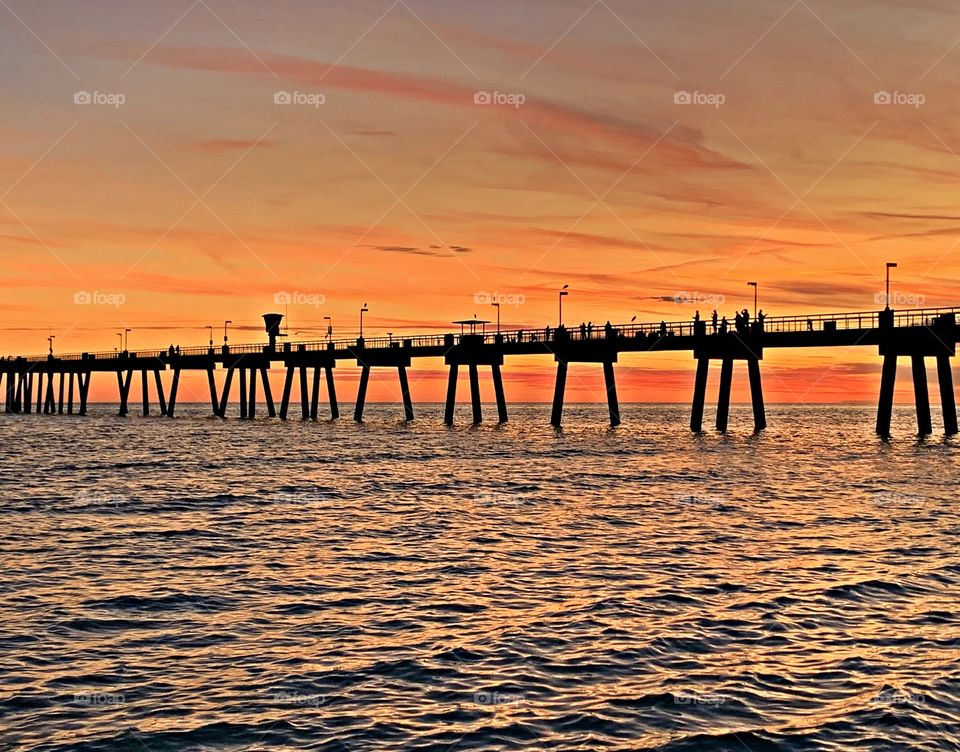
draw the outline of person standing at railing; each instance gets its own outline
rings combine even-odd
[[[581,339],[586,339],[587,337],[587,330],[586,323],[582,322],[580,325]]]
[[[757,315],[757,319],[758,329],[763,332],[764,326],[764,321],[766,316],[761,308]]]
[[[712,313],[712,331],[715,335],[718,330],[718,313],[715,308]]]
[[[726,334],[728,327],[728,322],[726,317],[724,316],[720,322],[719,331],[720,334]]]

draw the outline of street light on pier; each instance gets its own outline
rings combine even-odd
[[[51,335],[46,339],[48,339],[49,347],[49,355],[52,356],[53,354],[53,340],[55,339],[56,335]]]
[[[324,320],[328,322],[326,332],[326,337],[328,342],[332,342],[332,336],[333,332],[332,325],[332,320],[331,316],[324,316]]]
[[[501,306],[500,302],[494,302],[490,304],[495,307],[496,307],[497,311],[496,332],[498,335],[500,332],[500,306]]]
[[[886,310],[890,310],[890,268],[897,268],[898,264],[895,262],[886,262],[886,289],[885,296],[886,306]]]
[[[233,324],[232,320],[226,320],[224,323],[224,339],[223,337],[224,346],[228,346],[228,325]]]
[[[360,324],[359,335],[362,340],[363,337],[363,319],[364,313],[369,311],[367,303],[364,303],[360,310]]]
[[[124,351],[128,351],[128,336],[133,330],[127,327],[124,331]]]
[[[213,348],[213,326],[209,325],[204,328],[207,328],[209,333],[209,347]]]
[[[119,349],[121,352],[124,348],[123,347],[123,339],[124,335],[123,332],[118,332],[117,335],[120,341],[119,342]]]
[[[559,313],[558,317],[559,321],[559,326],[563,326],[562,307],[562,302],[563,298],[569,294],[567,290],[570,286],[566,283],[561,289],[558,294],[558,301]]]
[[[747,283],[748,286],[752,286],[754,289],[754,319],[758,318],[757,317],[758,307],[758,282],[753,281]]]

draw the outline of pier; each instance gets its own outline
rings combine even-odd
[[[321,384],[325,383],[330,419],[340,418],[334,374],[338,361],[353,361],[361,370],[353,419],[362,421],[371,369],[396,369],[402,397],[404,420],[415,419],[407,372],[418,358],[442,358],[449,371],[443,422],[453,426],[460,367],[465,366],[469,381],[472,423],[481,423],[480,370],[491,369],[499,423],[509,420],[501,370],[506,359],[527,355],[552,355],[557,367],[550,423],[561,427],[568,365],[572,363],[593,363],[602,366],[611,426],[621,423],[614,368],[623,353],[689,351],[697,364],[689,427],[695,432],[702,431],[710,366],[719,363],[720,375],[715,422],[717,431],[727,431],[734,364],[744,363],[750,387],[755,431],[767,426],[760,369],[765,350],[773,348],[872,347],[883,361],[875,431],[883,437],[890,433],[895,381],[900,358],[909,359],[912,370],[918,434],[927,435],[933,431],[926,367],[928,357],[936,362],[945,435],[957,434],[958,424],[951,361],[956,352],[958,307],[769,317],[732,330],[707,320],[528,330],[476,331],[482,321],[462,321],[460,333],[278,343],[281,315],[265,314],[266,344],[192,347],[151,350],[6,357],[0,360],[0,381],[6,413],[73,414],[86,415],[91,376],[111,373],[118,386],[118,415],[129,415],[129,391],[136,373],[140,377],[143,415],[149,415],[154,404],[162,416],[175,417],[180,378],[183,371],[206,371],[212,415],[226,419],[236,382],[239,418],[254,419],[261,402],[268,417],[288,420],[295,383],[303,421],[320,417]],[[268,377],[271,369],[284,369],[284,386],[277,406]],[[169,372],[169,389],[165,392],[163,375]],[[217,372],[224,373],[218,389]]]

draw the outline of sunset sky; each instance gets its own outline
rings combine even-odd
[[[753,306],[748,280],[760,281],[760,306],[770,315],[882,308],[884,261],[896,261],[894,308],[959,305],[960,178],[960,24],[948,0],[768,1],[628,3],[623,0],[459,3],[430,0],[241,3],[224,0],[106,1],[3,0],[0,4],[0,247],[3,259],[3,353],[43,353],[50,333],[59,352],[113,350],[123,328],[131,328],[130,349],[205,343],[212,324],[218,344],[228,318],[234,343],[262,341],[261,315],[288,293],[290,338],[319,340],[330,315],[336,336],[356,336],[359,306],[368,302],[367,334],[445,331],[460,317],[496,318],[485,298],[500,294],[504,327],[534,328],[557,323],[557,289],[567,283],[566,322],[678,319]],[[773,401],[874,400],[880,365],[875,350],[769,351],[763,365],[767,398]],[[694,368],[688,355],[624,355],[618,368],[622,400],[687,400]],[[535,358],[508,361],[505,374],[509,399],[549,399],[552,364]],[[440,361],[413,369],[415,400],[440,399],[444,377]],[[601,398],[599,368],[574,368],[570,399]],[[371,398],[396,398],[393,374],[377,376]],[[116,384],[95,378],[91,398],[115,399]],[[352,399],[347,368],[342,399]]]

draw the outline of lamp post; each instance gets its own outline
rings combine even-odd
[[[332,320],[331,316],[324,316],[324,320],[328,322],[327,326],[326,335],[328,342],[332,342],[332,335],[333,331],[332,326]]]
[[[367,303],[364,303],[360,310],[360,326],[359,335],[362,340],[363,337],[363,319],[364,313],[369,311]]]
[[[758,307],[758,282],[753,281],[747,283],[748,286],[752,286],[754,289],[754,319],[758,318],[757,317]]]
[[[51,335],[46,339],[48,339],[49,347],[49,355],[52,356],[53,354],[53,339],[54,341],[56,335]]]
[[[885,296],[886,306],[886,310],[890,309],[890,268],[895,268],[899,265],[894,262],[886,262],[886,289]]]
[[[226,320],[224,323],[224,336],[223,340],[224,342],[224,346],[228,346],[228,325],[233,323],[232,320]]]
[[[558,317],[559,321],[559,326],[563,327],[562,306],[562,302],[563,298],[569,294],[567,291],[569,285],[565,284],[558,293],[558,305],[559,313]]]
[[[500,302],[494,302],[490,304],[497,309],[497,314],[496,333],[499,334],[500,332],[500,306],[501,306]]]
[[[128,351],[128,336],[133,330],[129,328],[126,328],[124,332],[124,351]]]
[[[209,345],[212,349],[213,345],[213,326],[209,325],[208,326],[204,327],[208,329],[209,337]]]
[[[118,332],[117,335],[119,339],[119,350],[123,352],[123,332]]]

